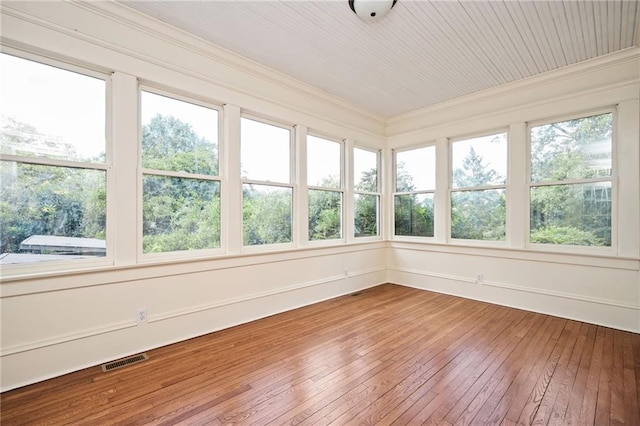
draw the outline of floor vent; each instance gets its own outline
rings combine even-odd
[[[121,368],[137,363],[147,360],[148,356],[146,354],[142,353],[107,363],[102,365],[102,371],[105,372],[113,371],[113,370]]]
[[[363,294],[363,292],[361,291],[356,291],[356,292],[349,294],[352,296],[358,296]]]

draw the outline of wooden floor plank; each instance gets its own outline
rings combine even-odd
[[[0,394],[0,424],[5,425],[41,424],[108,425],[235,425],[326,424],[343,425],[472,424],[640,424],[640,335],[410,288],[388,284],[369,289],[356,296],[344,296],[147,352],[150,360],[108,373],[94,367]]]

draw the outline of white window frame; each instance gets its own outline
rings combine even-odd
[[[392,165],[393,169],[391,203],[392,210],[391,225],[391,238],[406,241],[433,242],[436,240],[436,208],[442,208],[436,205],[437,176],[438,170],[438,151],[436,141],[424,144],[410,146],[392,150]],[[395,197],[398,195],[422,195],[424,194],[431,194],[433,197],[433,236],[397,235],[396,236],[395,216]],[[435,159],[434,184],[433,189],[419,190],[408,192],[397,192],[397,153],[411,151],[430,147],[433,147]]]
[[[355,241],[362,242],[378,240],[382,240],[383,230],[381,229],[382,223],[381,217],[382,205],[382,195],[381,190],[382,184],[381,180],[382,152],[380,149],[375,149],[358,145],[354,145],[353,148],[354,152],[357,149],[374,153],[376,156],[376,169],[377,185],[376,192],[362,191],[355,190],[355,175],[353,179],[352,194],[353,203],[352,207],[354,210],[354,232],[353,237]],[[376,196],[377,200],[376,221],[377,234],[370,236],[355,236],[355,197],[358,195],[371,195]],[[353,156],[355,163],[355,153]]]
[[[296,199],[298,190],[298,179],[296,174],[295,165],[296,152],[295,145],[296,131],[295,126],[286,124],[246,112],[241,112],[239,126],[243,118],[288,130],[290,135],[289,142],[289,183],[245,179],[240,175],[240,198],[240,204],[239,208],[240,216],[240,234],[238,237],[240,241],[241,252],[252,252],[271,251],[288,249],[296,247],[298,243],[297,238],[297,228],[299,224]],[[253,184],[263,186],[267,186],[285,188],[290,188],[292,193],[291,237],[291,241],[287,243],[277,243],[271,244],[249,245],[244,245],[244,193],[243,189],[245,184]],[[242,132],[240,132],[240,146],[242,143]],[[241,147],[240,149],[240,163],[242,160]]]
[[[346,200],[345,181],[346,183],[345,153],[346,145],[344,141],[337,138],[330,137],[314,131],[308,131],[306,136],[311,136],[339,144],[340,150],[340,184],[338,188],[309,185],[307,181],[305,183],[307,195],[307,209],[308,207],[309,191],[314,190],[333,192],[339,192],[341,196],[341,222],[340,226],[341,230],[341,238],[318,240],[311,240],[309,237],[309,229],[308,216],[306,219],[307,227],[307,238],[309,246],[320,245],[334,245],[346,242],[346,212],[345,206]],[[306,160],[308,169],[308,154]],[[308,142],[308,138],[305,140]]]
[[[226,241],[224,241],[222,204],[224,202],[223,187],[222,183],[224,174],[223,145],[223,108],[219,105],[196,96],[179,91],[170,91],[159,88],[151,84],[140,84],[138,88],[138,142],[137,146],[138,156],[138,180],[137,185],[138,191],[137,222],[139,239],[137,245],[138,263],[146,263],[170,260],[209,257],[224,254],[226,246]],[[143,179],[145,175],[202,180],[218,182],[220,190],[220,229],[220,246],[216,248],[174,251],[155,253],[144,253],[143,244],[144,237],[143,232]],[[218,176],[182,172],[168,171],[144,168],[142,164],[142,125],[141,120],[142,92],[146,92],[211,109],[216,110],[218,115]]]
[[[618,206],[619,202],[618,193],[618,161],[617,150],[618,118],[617,105],[603,108],[560,115],[528,122],[526,128],[526,148],[527,180],[526,193],[527,204],[525,222],[525,247],[531,250],[546,252],[558,252],[576,254],[595,254],[616,255],[618,248]],[[601,182],[611,182],[611,246],[588,246],[532,243],[530,238],[531,230],[531,188],[545,186],[572,185]],[[611,163],[611,176],[607,177],[574,179],[562,181],[550,181],[532,182],[531,128],[571,120],[606,114],[612,114]]]
[[[53,272],[67,272],[112,266],[114,262],[114,225],[113,227],[115,178],[112,168],[112,107],[113,97],[112,74],[110,73],[80,66],[49,57],[45,57],[2,45],[1,53],[82,75],[104,81],[105,85],[105,163],[92,163],[69,160],[60,160],[43,157],[34,157],[5,154],[0,154],[0,160],[14,162],[18,164],[25,164],[105,171],[106,198],[106,256],[89,259],[72,259],[66,260],[3,265],[0,269],[0,277],[5,278],[24,275],[34,275]]]
[[[447,202],[446,210],[447,212],[447,238],[450,243],[461,245],[507,247],[510,240],[510,227],[509,184],[509,154],[511,142],[511,136],[508,128],[501,128],[493,130],[470,134],[449,139],[447,147],[448,149],[448,179]],[[503,189],[505,194],[505,240],[482,240],[454,238],[452,234],[452,192],[476,192],[497,189]],[[454,188],[453,185],[453,143],[490,136],[498,135],[499,134],[506,134],[507,142],[506,165],[505,163],[506,175],[504,184]]]

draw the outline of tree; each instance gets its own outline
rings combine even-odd
[[[452,191],[451,196],[451,238],[486,240],[504,240],[506,235],[506,203],[503,189],[474,190],[468,190]],[[453,179],[454,187],[461,188],[471,188],[492,185],[503,182],[504,178],[493,169],[489,169],[488,165],[484,163],[483,158],[471,147],[463,161],[462,168],[457,168],[453,173]]]
[[[611,185],[607,183],[561,183],[565,181],[611,176],[611,151],[612,117],[611,113],[533,127],[531,136],[532,182],[554,181],[558,184],[536,186],[531,189],[531,242],[574,245],[603,245],[607,246],[611,244]],[[575,232],[580,232],[582,236],[578,239]]]
[[[143,175],[143,251],[148,252],[162,252],[220,247],[220,185],[218,181],[195,178],[149,175]],[[177,171],[200,175],[216,176],[218,172],[217,144],[197,135],[190,124],[171,116],[165,116],[158,114],[142,127],[142,159],[143,167],[160,171]]]
[[[3,161],[2,165],[0,191],[0,250],[4,253],[20,253],[20,243],[32,235],[47,235],[104,239],[106,227],[106,176],[104,171],[67,167],[41,165]],[[40,133],[33,126],[3,116],[0,138],[3,152],[25,156],[32,156],[44,151],[51,158],[78,158],[77,153],[72,145]]]
[[[398,162],[396,169],[396,192],[404,192],[404,194],[397,194],[394,198],[394,205],[395,235],[420,236],[432,237],[434,234],[434,201],[432,193],[416,193],[413,178],[407,171],[404,162]]]

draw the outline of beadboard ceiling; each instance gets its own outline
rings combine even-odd
[[[347,0],[286,1],[278,0],[248,1],[144,1],[124,1],[128,6],[254,61],[328,92],[377,115],[389,117],[439,103],[636,45],[640,8],[638,1],[605,0],[589,1],[541,0],[527,1],[503,0],[421,1],[399,0],[389,15],[379,22],[365,24],[350,9]]]

